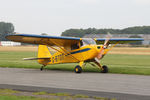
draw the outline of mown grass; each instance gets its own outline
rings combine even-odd
[[[109,73],[129,74],[149,75],[150,75],[150,55],[134,55],[116,54],[108,54],[110,55],[106,55],[101,61],[102,65],[107,65],[109,68]],[[26,61],[22,60],[22,58],[31,57],[36,57],[37,53],[38,52],[15,52],[17,51],[9,52],[1,51],[0,54],[0,67],[20,68],[40,68],[41,65],[36,61]],[[55,70],[60,70],[73,71],[74,67],[78,64],[72,63],[68,64],[63,64],[49,65],[46,67],[45,67],[46,69]],[[83,71],[88,72],[100,72],[100,71],[97,67],[93,67],[89,64],[88,63],[84,69],[83,67]]]
[[[81,94],[76,94],[60,93],[56,93],[40,92],[29,92],[19,91],[8,89],[0,89],[0,100],[81,100],[82,97],[82,100],[90,99],[95,100],[118,100],[114,98],[96,97],[94,96],[89,96]]]
[[[2,97],[0,94],[0,100],[62,100],[58,98],[41,98],[29,96],[21,96],[9,95],[10,96],[6,95],[2,95]]]

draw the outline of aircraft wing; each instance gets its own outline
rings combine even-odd
[[[144,39],[140,38],[111,38],[110,40],[109,38],[109,43],[112,44],[120,43],[119,44],[129,43],[141,41],[144,41]],[[103,44],[106,39],[102,38],[98,38],[96,39],[95,39],[98,45],[99,44]]]
[[[17,34],[15,35],[10,35],[6,36],[7,39],[12,41],[25,43],[38,44],[43,45],[56,46],[54,45],[61,46],[65,46],[74,44],[79,42],[80,40],[80,38],[71,37],[67,37],[53,36],[39,35],[24,34]]]

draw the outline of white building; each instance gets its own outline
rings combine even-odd
[[[20,46],[22,44],[20,42],[16,42],[8,41],[0,41],[0,46]]]

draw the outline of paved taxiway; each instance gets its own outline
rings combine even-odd
[[[144,100],[144,96],[146,98],[150,98],[150,76],[136,75],[132,75],[114,74],[110,74],[94,73],[90,73],[84,72],[81,74],[75,74],[74,72],[58,71],[45,70],[41,71],[38,69],[29,69],[9,68],[0,68],[0,88],[3,86],[7,87],[8,86],[3,84],[7,84],[12,85],[25,86],[42,87],[46,89],[46,88],[57,89],[57,88],[72,91],[80,90],[81,91],[88,91],[88,93],[92,92],[93,90],[93,93],[102,93],[109,94],[109,92],[112,96],[112,93],[117,94],[118,92],[118,96],[123,94],[128,95],[126,94],[130,94],[133,96],[137,96],[138,99],[141,96],[143,99]],[[64,91],[59,90],[62,92]]]

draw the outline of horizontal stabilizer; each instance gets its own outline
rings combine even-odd
[[[33,60],[46,59],[50,59],[50,57],[44,57],[42,58],[23,58],[23,60]]]

